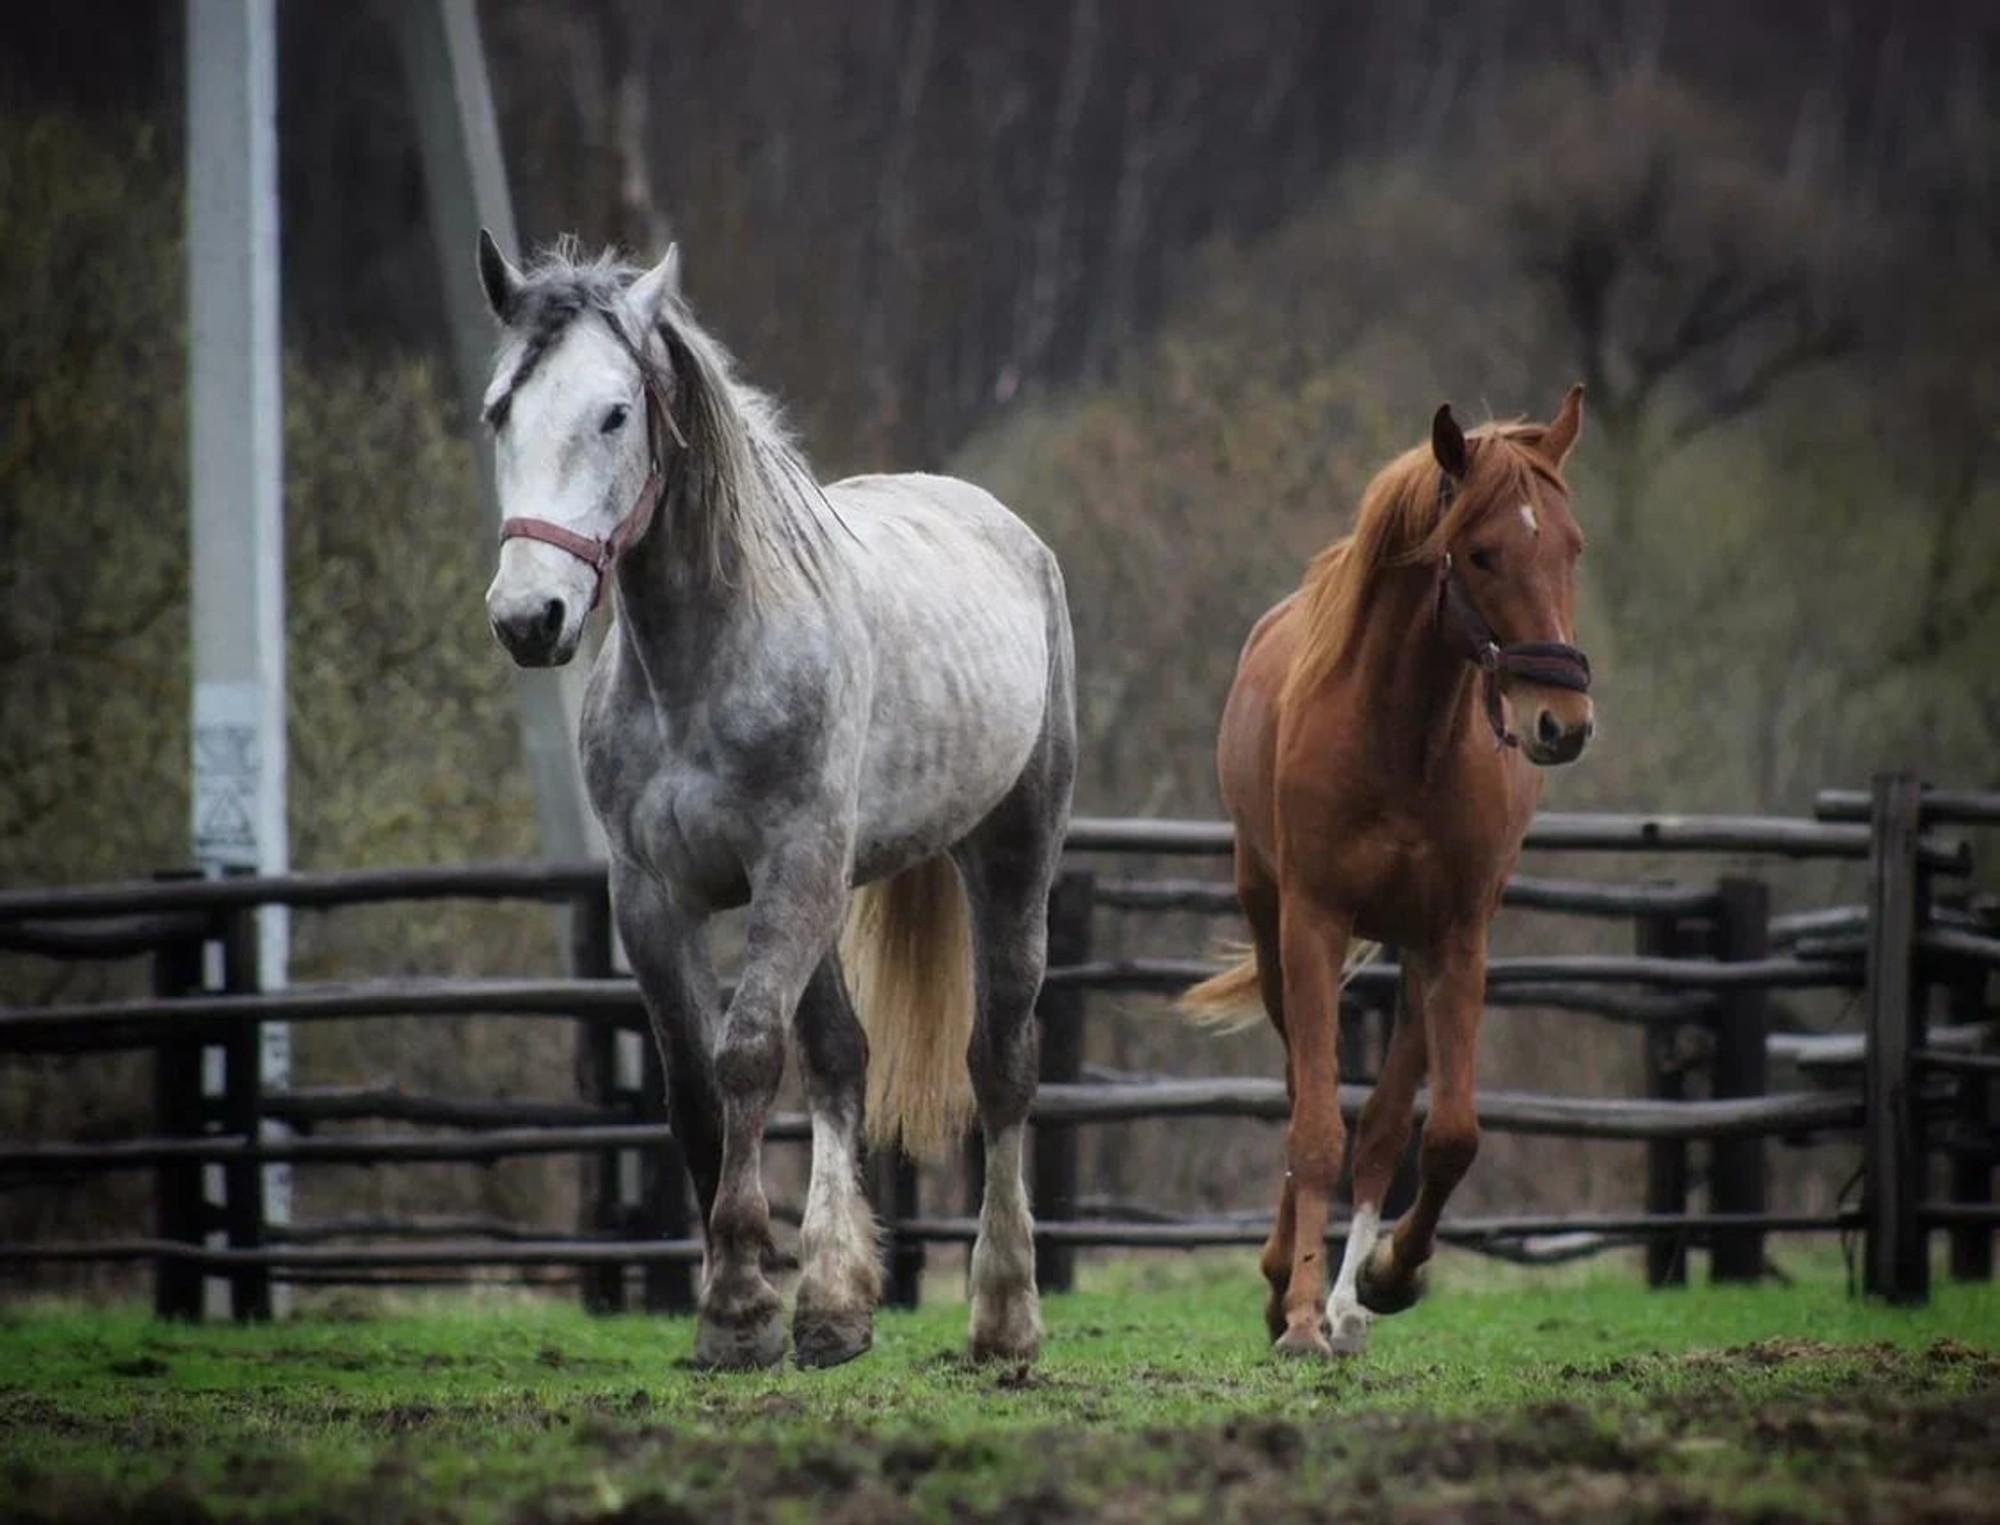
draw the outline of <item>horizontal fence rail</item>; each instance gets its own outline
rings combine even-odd
[[[507,1128],[444,1135],[263,1138],[248,1135],[0,1146],[0,1171],[73,1171],[147,1168],[170,1162],[214,1164],[229,1161],[354,1164],[431,1161],[484,1162],[510,1157],[665,1144],[674,1136],[664,1123],[598,1123]],[[1768,1097],[1672,1102],[1566,1097],[1488,1089],[1476,1098],[1480,1126],[1495,1132],[1617,1140],[1773,1136],[1855,1126],[1862,1116],[1859,1094],[1812,1092]],[[1042,1123],[1082,1124],[1189,1117],[1285,1119],[1290,1112],[1281,1080],[1247,1077],[1130,1083],[1060,1083],[1041,1086],[1030,1117]],[[773,1115],[765,1133],[770,1141],[799,1142],[810,1139],[810,1118],[801,1112]],[[1370,1088],[1346,1083],[1340,1087],[1340,1107],[1350,1121],[1357,1117]],[[1419,1121],[1427,1114],[1427,1095],[1420,1090],[1414,1110]]]
[[[1923,824],[1972,825],[2000,825],[2000,792],[1926,787],[1922,788],[1919,801],[1920,819]],[[1873,796],[1866,790],[1824,789],[1815,795],[1814,815],[1823,821],[1846,822],[1865,822],[1871,819]]]
[[[224,911],[267,905],[320,909],[403,900],[464,898],[563,901],[601,886],[606,869],[599,862],[522,862],[301,872],[277,877],[250,876],[0,892],[0,924],[197,910]],[[1534,818],[1525,843],[1530,850],[1738,854],[1787,858],[1866,859],[1871,839],[1868,825],[1759,816],[1700,816],[1547,812]],[[1069,852],[1220,856],[1230,853],[1234,836],[1227,822],[1077,817],[1065,843]],[[1919,844],[1920,861],[1927,869],[1958,874],[1970,869],[1970,847],[1962,839],[1925,836]]]
[[[301,985],[268,994],[203,994],[21,1009],[0,1008],[0,1050],[149,1047],[169,1028],[180,1032],[244,1021],[308,1022],[429,1016],[527,1017],[637,1021],[645,1014],[638,988],[630,979],[448,977],[374,981],[326,986]],[[1676,1020],[1693,1009],[1672,1003],[1651,1005],[1634,995],[1594,999],[1576,987],[1625,985],[1694,992],[1750,987],[1769,989],[1858,988],[1863,979],[1857,964],[1830,959],[1775,958],[1740,962],[1613,955],[1503,958],[1490,961],[1486,983],[1494,1004],[1565,1004],[1570,1001],[1639,1019]],[[1222,967],[1206,959],[1131,958],[1051,968],[1046,986],[1174,994]],[[1350,987],[1366,993],[1392,993],[1401,978],[1398,966],[1378,961],[1352,971]],[[1938,952],[1958,956],[1994,943],[1989,939],[1939,933]],[[1529,987],[1534,999],[1507,999],[1508,990]]]
[[[356,1246],[284,1245],[245,1250],[156,1239],[108,1239],[0,1247],[0,1261],[34,1262],[167,1260],[208,1269],[414,1268],[456,1266],[545,1266],[562,1268],[624,1262],[699,1262],[703,1250],[700,1239],[596,1242],[564,1239]],[[1842,1211],[1819,1214],[1553,1215],[1450,1219],[1438,1229],[1438,1238],[1456,1245],[1585,1234],[1611,1239],[1664,1235],[1678,1236],[1755,1229],[1765,1232],[1841,1232],[1860,1225],[1859,1213]],[[1144,1222],[1115,1219],[1086,1219],[1037,1223],[1036,1236],[1044,1242],[1087,1248],[1196,1248],[1258,1245],[1268,1238],[1271,1222],[1265,1218],[1219,1216]],[[891,1219],[881,1225],[886,1234],[916,1242],[969,1245],[978,1235],[976,1217]],[[1347,1237],[1347,1223],[1329,1224],[1328,1243],[1337,1246]],[[1939,1221],[1946,1221],[1954,1209],[1938,1206]]]

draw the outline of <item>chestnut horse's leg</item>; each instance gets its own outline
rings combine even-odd
[[[1265,1313],[1268,1335],[1275,1343],[1284,1333],[1287,1326],[1285,1307],[1289,1284],[1295,1232],[1295,1193],[1289,1169],[1282,1179],[1274,1224],[1260,1257],[1260,1266],[1268,1286]]]
[[[1359,1309],[1385,1314],[1400,1311],[1416,1299],[1414,1279],[1400,1288],[1377,1283],[1371,1276],[1371,1253],[1375,1248],[1382,1204],[1402,1158],[1411,1129],[1415,1095],[1423,1077],[1428,1055],[1421,979],[1414,963],[1406,957],[1399,1005],[1380,1074],[1358,1121],[1352,1152],[1353,1222],[1329,1308],[1329,1319],[1337,1342],[1344,1325],[1359,1318],[1363,1335],[1367,1324]]]
[[[1237,890],[1252,932],[1262,1000],[1271,1021],[1282,1041],[1286,1035],[1280,941],[1278,897],[1272,888],[1240,883]],[[1294,1190],[1289,1170],[1282,1179],[1273,1227],[1260,1256],[1260,1267],[1267,1282],[1266,1321],[1270,1338],[1277,1341],[1286,1328],[1284,1305],[1290,1277],[1294,1238]],[[1286,1057],[1287,1096],[1296,1101],[1289,1045]]]
[[[1293,1091],[1287,1154],[1293,1200],[1291,1270],[1283,1301],[1285,1330],[1276,1338],[1276,1349],[1287,1354],[1333,1354],[1324,1327],[1326,1221],[1343,1159],[1345,1130],[1339,1107],[1337,1033],[1342,968],[1352,933],[1352,917],[1294,895],[1283,899],[1280,928],[1288,1065]]]
[[[1425,1036],[1429,1053],[1430,1101],[1421,1141],[1419,1192],[1409,1212],[1369,1259],[1362,1283],[1372,1306],[1379,1296],[1391,1312],[1398,1298],[1411,1296],[1416,1274],[1433,1253],[1436,1228],[1448,1198],[1470,1167],[1480,1145],[1475,1100],[1475,1067],[1477,1036],[1483,1010],[1486,960],[1486,932],[1481,926],[1442,945],[1423,981]]]

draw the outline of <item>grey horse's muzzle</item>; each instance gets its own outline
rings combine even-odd
[[[517,664],[524,667],[544,667],[562,665],[573,653],[575,642],[568,637],[569,611],[563,599],[534,595],[495,595],[488,596],[489,617],[497,639]]]

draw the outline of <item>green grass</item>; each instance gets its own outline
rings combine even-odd
[[[1337,1365],[1280,1363],[1264,1354],[1255,1271],[1237,1257],[1222,1263],[1135,1262],[1047,1305],[1047,1355],[1031,1377],[965,1366],[961,1307],[883,1314],[874,1352],[843,1369],[720,1377],[687,1370],[692,1328],[683,1320],[586,1317],[569,1304],[523,1299],[424,1300],[375,1317],[308,1317],[261,1328],[161,1326],[139,1311],[31,1307],[0,1315],[0,1515],[84,1521],[142,1514],[281,1520],[1076,1518],[1420,1518],[1475,1497],[1507,1518],[1919,1519],[1931,1499],[1960,1519],[2000,1518],[2000,1288],[1944,1286],[1928,1309],[1901,1311],[1850,1299],[1837,1277],[1780,1287],[1644,1292],[1624,1274],[1564,1275],[1486,1287],[1445,1284],[1412,1314],[1377,1323],[1366,1359]]]

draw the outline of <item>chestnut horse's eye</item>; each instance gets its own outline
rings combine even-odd
[[[1468,557],[1471,564],[1481,572],[1490,573],[1496,568],[1496,554],[1489,549],[1479,548],[1471,551]]]
[[[628,417],[628,408],[621,404],[609,409],[600,426],[600,434],[609,434],[621,429]]]

